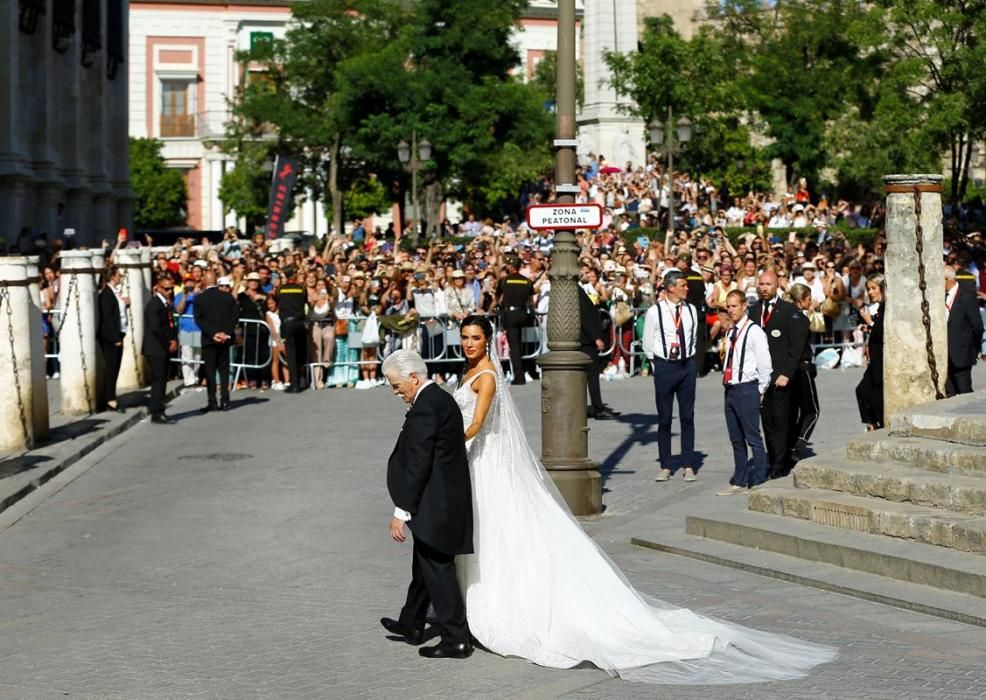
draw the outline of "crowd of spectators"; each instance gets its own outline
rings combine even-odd
[[[345,233],[330,234],[299,249],[256,235],[247,239],[231,227],[218,244],[189,235],[167,248],[154,247],[153,271],[175,279],[175,310],[179,315],[181,373],[186,384],[200,383],[198,340],[192,309],[208,272],[230,279],[228,288],[239,304],[240,318],[264,323],[246,325],[238,344],[243,386],[279,389],[296,382],[317,387],[371,387],[380,385],[379,360],[401,346],[438,357],[453,323],[471,313],[498,314],[500,284],[511,260],[533,284],[532,319],[543,318],[550,304],[549,263],[555,239],[551,231],[534,231],[512,216],[498,221],[466,215],[461,222],[442,221],[437,238],[415,237],[410,229],[395,234],[354,221]],[[697,293],[707,326],[706,372],[721,366],[721,312],[728,292],[738,289],[755,301],[758,275],[767,268],[776,270],[782,292],[798,282],[812,290],[808,307],[816,351],[830,350],[827,365],[861,363],[866,332],[877,309],[866,280],[883,273],[886,240],[881,231],[885,212],[881,206],[829,200],[803,180],[783,197],[754,191],[737,196],[716,183],[678,171],[670,178],[653,156],[644,167],[614,167],[594,155],[578,170],[579,202],[597,202],[604,208],[603,228],[578,232],[582,286],[603,315],[610,344],[599,370],[607,380],[649,371],[638,347],[644,310],[661,296],[663,274],[675,268],[702,280]],[[290,269],[306,290],[308,347],[305,377],[288,377],[280,328],[278,292]],[[980,300],[986,299],[986,247],[979,232],[947,231],[945,260],[970,279]],[[43,304],[49,311],[56,306],[59,286],[58,253],[62,241],[17,241],[43,257]],[[524,189],[522,205],[553,201],[551,183],[546,180]],[[454,363],[431,362],[428,367],[436,381],[454,379],[460,368]],[[965,208],[959,213],[970,226],[982,219],[982,208]],[[46,332],[53,337],[54,325],[49,321]]]

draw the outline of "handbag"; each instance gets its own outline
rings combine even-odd
[[[820,311],[814,311],[809,314],[810,331],[814,333],[825,333],[825,317]]]
[[[380,344],[379,329],[379,325],[375,311],[371,312],[365,321],[361,334],[361,340],[364,347],[373,346]]]
[[[633,318],[633,310],[627,302],[623,301],[618,301],[613,308],[613,316],[614,322],[617,327],[622,327]]]
[[[839,316],[841,309],[840,304],[830,297],[826,297],[821,306],[821,313],[825,316],[832,318]]]
[[[348,336],[349,322],[348,318],[337,318],[334,325],[336,338]]]
[[[501,360],[510,360],[509,344],[506,332],[501,330],[497,333],[496,344],[497,357]]]

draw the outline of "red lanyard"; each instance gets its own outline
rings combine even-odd
[[[763,301],[762,320],[761,327],[766,328],[771,318],[775,308],[773,308],[774,300],[769,301],[771,302]]]
[[[732,366],[735,347],[744,331],[750,323],[749,318],[744,318],[740,325],[734,328],[736,334],[730,333],[731,338],[727,342],[726,360],[724,365],[723,374],[723,384],[728,385],[732,383],[732,374],[733,370]],[[738,382],[742,382],[742,377],[737,377]]]
[[[672,318],[674,325],[674,339],[671,347],[680,346],[679,340],[683,314],[681,310],[681,301],[673,309],[671,312]]]

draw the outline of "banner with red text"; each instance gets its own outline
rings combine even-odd
[[[289,214],[293,187],[297,174],[298,167],[296,159],[279,155],[276,159],[273,175],[266,221],[266,231],[268,239],[274,239],[283,235],[285,223]]]

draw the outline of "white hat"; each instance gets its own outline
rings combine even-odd
[[[804,211],[804,207],[802,204],[798,203],[792,207],[792,211],[795,212],[799,212]]]
[[[205,260],[199,259],[192,263],[193,265],[194,266],[206,269],[209,267],[209,263]]]
[[[227,276],[221,276],[217,281],[217,286],[232,286],[232,282],[231,277]]]

